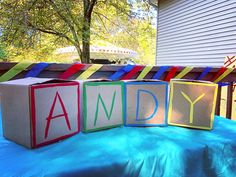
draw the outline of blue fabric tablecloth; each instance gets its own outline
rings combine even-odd
[[[232,177],[236,177],[236,122],[219,117],[215,117],[214,130],[208,131],[190,129],[171,126],[167,127],[137,128],[121,127],[103,131],[85,134],[81,133],[61,142],[34,150],[30,150],[4,139],[0,133],[0,177],[23,176],[63,176],[67,177],[72,176],[89,176],[93,177],[104,176],[132,176],[149,177],[153,176],[162,177],[203,177],[207,176],[212,177],[217,176]],[[2,132],[1,124],[0,126],[0,132]]]

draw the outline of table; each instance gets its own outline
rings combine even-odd
[[[117,177],[124,176],[132,176],[149,177],[153,176],[162,177],[214,177],[212,176],[227,177],[236,176],[236,122],[220,117],[216,116],[214,123],[214,130],[210,131],[184,128],[171,126],[165,127],[138,128],[132,127],[120,127],[98,132],[84,134],[80,133],[66,140],[34,150],[30,150],[7,140],[3,138],[1,123],[0,124],[0,176],[5,177],[18,176],[22,177],[35,176],[63,176],[67,177],[72,176],[92,176],[90,177],[107,176]]]

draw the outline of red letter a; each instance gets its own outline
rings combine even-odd
[[[47,122],[45,130],[45,140],[48,136],[48,133],[50,125],[51,120],[57,118],[63,117],[65,118],[68,129],[71,130],[70,123],[68,118],[68,114],[67,113],[63,102],[58,92],[56,92],[56,97],[55,95],[54,100],[52,106],[50,110],[49,116],[46,118]],[[63,114],[61,114],[54,116],[53,115],[54,110],[57,99],[58,97],[60,104],[62,108]]]

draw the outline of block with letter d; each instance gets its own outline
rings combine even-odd
[[[123,86],[123,82],[99,81],[90,81],[84,82],[83,89],[84,99],[83,103],[84,115],[84,123],[83,130],[86,132],[99,130],[118,126],[123,125],[124,109],[124,101]]]
[[[60,80],[36,78],[25,78],[1,83],[0,87],[2,107],[3,129],[3,133],[6,138],[29,148],[34,148],[49,144],[66,138],[79,132],[80,128],[79,113],[79,84],[76,82]]]
[[[155,80],[143,80],[139,81],[125,81],[125,109],[126,107],[125,116],[125,125],[128,126],[162,126],[167,124],[167,113],[168,107],[167,109],[168,91],[168,83],[166,82]]]
[[[203,81],[186,80],[180,79],[175,79],[170,81],[170,99],[168,115],[168,124],[187,127],[202,129],[208,129],[208,130],[212,129],[214,118],[216,102],[218,87],[218,85],[211,82]]]

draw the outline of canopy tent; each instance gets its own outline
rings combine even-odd
[[[117,47],[113,45],[109,44],[111,45],[103,46],[98,46],[94,45],[90,46],[90,55],[91,59],[101,60],[105,60],[104,59],[112,61],[117,60],[127,60],[134,59],[138,56],[137,52],[134,51],[126,48]],[[60,48],[56,50],[56,54],[61,55],[69,55],[70,59],[74,60],[78,59],[78,54],[75,47],[74,46],[70,46],[68,47]]]

